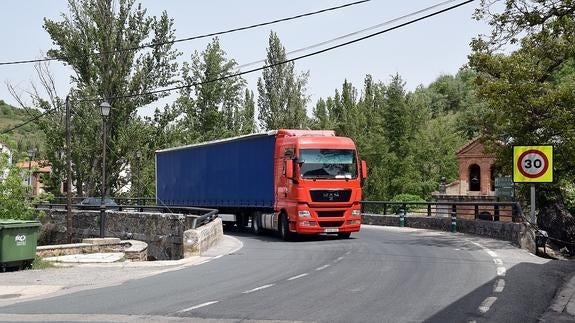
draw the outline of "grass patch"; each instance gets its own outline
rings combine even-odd
[[[41,258],[42,257],[36,256],[32,263],[31,269],[43,269],[56,267],[52,262],[46,261]]]

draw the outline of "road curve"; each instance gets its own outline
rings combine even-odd
[[[244,245],[242,249],[204,264],[141,279],[129,281],[117,286],[89,290],[61,296],[0,307],[0,320],[55,321],[80,321],[84,320],[113,321],[210,321],[235,322],[239,321],[364,322],[457,322],[508,321],[535,322],[547,307],[561,281],[562,274],[569,269],[563,264],[538,258],[505,242],[452,233],[402,228],[365,226],[348,241],[329,236],[320,236],[287,243],[271,236],[255,236],[247,234],[234,234]]]

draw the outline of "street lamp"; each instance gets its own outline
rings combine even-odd
[[[31,163],[35,156],[36,150],[35,148],[30,148],[27,153],[28,153],[29,160],[28,171],[28,189],[31,189],[32,183],[32,176]],[[31,191],[29,195],[33,195],[33,190]]]
[[[106,188],[106,144],[107,132],[106,123],[111,109],[111,105],[107,101],[103,101],[100,105],[100,110],[102,118],[102,124],[103,132],[102,136],[103,140],[102,178],[101,191],[100,217],[100,238],[104,238],[105,234],[105,212],[106,208],[105,204]]]

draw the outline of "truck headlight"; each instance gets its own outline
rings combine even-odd
[[[298,213],[298,217],[311,217],[311,214],[309,210],[299,210]]]
[[[359,209],[354,209],[351,211],[351,215],[354,216],[361,216],[361,210]]]

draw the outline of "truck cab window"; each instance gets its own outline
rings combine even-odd
[[[357,164],[354,150],[346,149],[301,149],[299,159],[301,177],[308,179],[348,179],[357,178]]]

